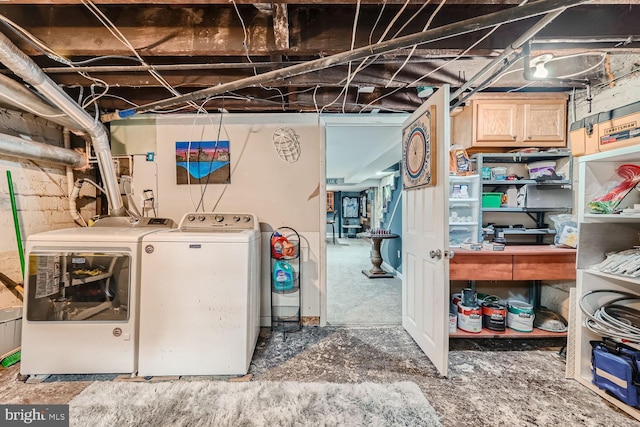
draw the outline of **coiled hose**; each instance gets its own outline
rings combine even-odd
[[[598,335],[634,342],[640,342],[640,311],[630,306],[618,303],[625,301],[640,301],[640,295],[618,290],[603,289],[585,292],[579,299],[579,306],[581,310],[587,318],[585,324],[588,329]],[[588,296],[603,293],[621,295],[620,297],[612,299],[599,307],[592,313],[585,307],[585,300]]]

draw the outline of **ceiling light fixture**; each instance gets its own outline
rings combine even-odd
[[[434,92],[434,88],[431,86],[418,86],[417,89],[417,95],[418,97],[423,99],[429,97]]]
[[[532,68],[535,67],[535,70],[532,77],[539,78],[546,78],[548,75],[548,71],[545,66],[546,63],[553,59],[553,54],[544,54],[534,58],[530,60],[530,64]]]

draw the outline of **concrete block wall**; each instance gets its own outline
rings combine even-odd
[[[64,167],[7,156],[0,156],[0,271],[18,283],[23,282],[11,205],[6,170],[11,172],[23,247],[27,237],[32,234],[55,229],[75,227],[76,225],[70,215],[67,196],[67,175]],[[63,146],[61,128],[27,114],[23,114],[0,109],[0,132],[16,136],[27,135],[33,140]],[[0,308],[22,304],[5,286],[0,285]],[[94,210],[93,206],[87,206],[83,213],[86,219]]]

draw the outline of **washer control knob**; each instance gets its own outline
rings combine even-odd
[[[205,216],[203,215],[199,215],[198,218],[199,221],[203,221],[205,220]]]
[[[250,222],[251,220],[251,216],[247,215],[246,214],[243,218],[244,222]]]
[[[195,220],[195,216],[193,215],[188,215],[187,217],[188,221],[193,221]]]
[[[222,215],[216,215],[215,217],[215,221],[220,223],[221,222],[224,220],[224,216]]]
[[[239,222],[241,218],[239,217],[241,216],[237,216],[237,215],[233,217],[234,222]]]

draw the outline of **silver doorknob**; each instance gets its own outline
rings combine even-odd
[[[445,257],[449,259],[450,259],[454,258],[455,254],[456,253],[452,250],[446,250],[444,253]]]
[[[430,257],[433,259],[438,259],[438,260],[442,258],[442,251],[439,249],[435,250],[431,250],[429,253]]]

